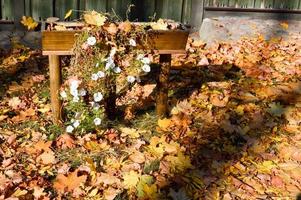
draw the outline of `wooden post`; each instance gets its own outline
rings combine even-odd
[[[161,66],[160,70],[159,79],[157,83],[157,91],[158,91],[157,95],[156,104],[156,108],[157,114],[159,118],[162,118],[167,116],[168,108],[168,93],[169,77],[171,62],[171,54],[160,54],[160,62]]]
[[[107,93],[104,100],[105,112],[109,120],[115,120],[116,118],[116,79],[115,77],[111,75],[112,76],[106,76],[105,79],[105,84],[107,91]]]
[[[51,102],[53,117],[53,122],[54,124],[58,124],[61,123],[62,118],[61,109],[61,103],[59,95],[59,91],[61,86],[61,74],[60,63],[60,59],[58,55],[49,55],[49,61],[50,81],[50,88],[51,98]]]
[[[14,24],[16,29],[19,30],[23,30],[24,28],[20,22],[22,18],[23,15],[25,15],[25,1],[23,0],[19,1],[21,0],[14,0],[13,6],[14,6],[13,10],[14,16]]]

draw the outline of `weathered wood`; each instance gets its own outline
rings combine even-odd
[[[14,15],[14,24],[17,30],[23,30],[24,28],[24,26],[20,23],[22,19],[22,16],[26,15],[25,14],[25,3],[24,1],[14,0],[13,0],[14,4],[14,9],[13,7]]]
[[[78,2],[74,0],[56,0],[55,3],[55,16],[61,18],[59,19],[63,20],[66,13],[71,9],[77,10]],[[72,14],[71,19],[77,18],[77,15]]]
[[[1,10],[2,19],[9,20],[14,20],[13,9],[13,1],[11,0],[1,0],[1,8],[2,12]]]
[[[31,0],[31,2],[32,10],[31,8],[32,13],[31,13],[33,18],[36,20],[44,20],[49,17],[52,16],[53,16],[53,12],[54,8],[53,9],[52,1],[48,0]]]
[[[62,120],[62,114],[61,110],[62,106],[59,96],[59,92],[61,85],[61,74],[60,63],[60,59],[58,55],[49,55],[49,64],[50,80],[50,84],[51,104],[53,121],[55,124],[59,124]]]
[[[174,30],[172,31],[149,31],[148,45],[146,46],[149,48],[155,50],[160,53],[182,53],[185,49],[189,32],[188,31]],[[75,41],[75,34],[80,31],[42,31],[42,49],[44,53],[47,52],[57,51],[62,52],[71,52]]]
[[[93,10],[101,12],[106,12],[107,6],[107,0],[88,0],[84,1],[84,10]]]
[[[43,31],[42,34],[42,50],[45,51],[71,51],[73,47],[75,40],[75,34],[78,32],[74,31]]]
[[[168,93],[169,77],[171,62],[171,54],[161,54],[160,57],[160,65],[161,63],[159,78],[157,82],[157,88],[156,107],[156,111],[159,118],[163,118],[167,116],[168,112]]]
[[[160,18],[167,18],[172,19],[177,21],[181,21],[182,11],[183,0],[157,0],[156,5],[156,9],[157,17]]]

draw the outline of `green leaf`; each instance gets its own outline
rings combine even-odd
[[[272,115],[277,117],[281,117],[282,114],[284,114],[286,109],[279,103],[278,103],[272,102],[274,103],[270,103],[269,105],[270,109],[269,107],[268,112]]]

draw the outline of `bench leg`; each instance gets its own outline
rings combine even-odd
[[[171,54],[160,54],[160,62],[161,66],[160,70],[159,79],[157,85],[157,91],[158,91],[157,95],[156,104],[156,108],[157,114],[159,118],[163,118],[167,116],[168,112],[168,91],[169,77],[171,62]]]
[[[53,117],[53,122],[54,124],[58,124],[61,123],[62,116],[61,113],[61,101],[59,96],[59,92],[61,85],[61,74],[60,63],[60,59],[58,55],[49,55],[49,61],[50,81],[50,85],[51,101],[51,105]]]

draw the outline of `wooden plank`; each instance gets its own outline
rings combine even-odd
[[[32,5],[31,4],[31,0],[25,0],[25,15],[28,16],[32,16],[32,9],[31,11]]]
[[[182,8],[183,0],[157,0],[157,6],[156,11],[158,18],[165,18],[172,19],[176,21],[181,21],[182,12]]]
[[[159,118],[163,118],[167,116],[168,112],[168,91],[169,81],[169,77],[171,62],[171,55],[169,54],[161,54],[160,57],[160,62],[161,66],[160,70],[159,79],[157,82],[157,88],[156,107],[156,111]]]
[[[107,0],[85,0],[84,3],[85,10],[94,10],[100,12],[106,12],[107,4]]]
[[[189,24],[189,23],[191,20],[192,10],[191,12],[192,4],[192,0],[184,0],[183,3],[182,13],[181,22],[183,22],[185,24]],[[200,6],[198,5],[193,5],[196,6]]]
[[[32,16],[34,19],[39,21],[44,20],[49,17],[53,15],[53,7],[52,0],[31,0],[31,4],[32,8],[31,7],[32,12]]]
[[[204,4],[207,3],[203,0],[192,0],[191,3],[191,19],[190,21],[191,25],[197,28],[199,28],[201,26],[204,15]],[[193,30],[196,31],[198,30]]]
[[[11,0],[1,0],[1,5],[2,15],[2,19],[7,20],[14,20],[13,9],[13,1]]]
[[[73,0],[56,0],[55,3],[55,16],[61,18],[59,19],[63,20],[66,13],[71,9],[77,10],[78,2],[79,1]],[[77,18],[77,14],[72,14],[71,19],[73,19]]]
[[[14,9],[14,24],[16,28],[16,29],[21,30],[25,29],[23,28],[25,27],[21,24],[22,16],[26,15],[25,14],[25,1],[23,0],[19,1],[21,0],[13,0],[14,6],[13,11]]]
[[[58,55],[49,55],[49,63],[50,85],[51,103],[52,115],[53,119],[53,123],[58,124],[61,122],[62,118],[61,106],[62,106],[59,96],[59,92],[61,85],[61,74],[60,63],[60,59]]]
[[[182,31],[178,30],[176,31],[150,31],[148,40],[149,42],[148,48],[164,52],[164,53],[173,52],[182,53],[185,49],[189,32],[187,31]],[[47,52],[48,54],[52,54],[56,51],[60,52],[60,56],[62,52],[68,53],[73,47],[74,42],[75,38],[76,31],[42,31],[42,48],[43,52]]]

